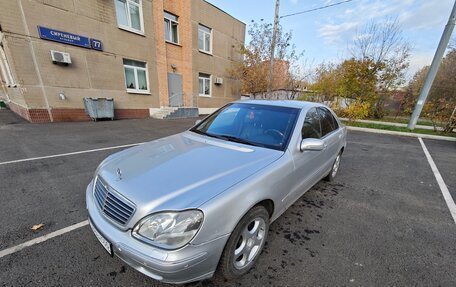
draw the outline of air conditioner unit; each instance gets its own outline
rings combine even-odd
[[[59,63],[67,65],[72,63],[71,60],[70,54],[65,52],[62,52],[51,50],[51,55],[52,61],[54,64]]]
[[[219,85],[223,84],[223,78],[219,77],[216,77],[214,83],[217,85]]]

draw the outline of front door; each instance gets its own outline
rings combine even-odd
[[[169,102],[169,106],[174,107],[179,107],[183,106],[183,102],[182,81],[182,76],[181,74],[173,73],[168,73],[168,90]]]
[[[292,153],[295,168],[291,177],[290,180],[295,183],[290,192],[283,201],[287,207],[294,203],[302,194],[313,186],[317,182],[318,182],[322,175],[323,169],[322,162],[323,164],[325,155],[324,151],[299,151],[295,146],[295,149]],[[320,117],[316,109],[317,108],[312,108],[307,112],[301,131],[302,139],[311,138],[321,139],[321,134]]]

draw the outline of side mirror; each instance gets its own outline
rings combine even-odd
[[[199,119],[195,121],[195,125],[197,125],[202,121]]]
[[[319,139],[311,138],[306,138],[308,139],[303,139],[300,144],[300,150],[301,152],[306,151],[320,151],[324,150],[326,146],[324,141]]]

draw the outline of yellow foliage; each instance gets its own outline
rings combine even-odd
[[[365,102],[364,103],[357,101],[349,105],[344,111],[345,116],[351,120],[356,119],[364,119],[368,117],[369,115],[369,111],[371,107],[369,103]]]

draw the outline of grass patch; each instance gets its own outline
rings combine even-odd
[[[427,134],[432,135],[443,136],[456,137],[456,133],[446,133],[438,131],[417,128],[412,131],[410,130],[406,127],[402,127],[386,125],[378,124],[367,123],[348,121],[343,121],[344,124],[348,126],[377,129],[393,131],[410,133]]]
[[[386,116],[381,119],[377,119],[380,121],[390,122],[408,124],[409,122],[409,118],[405,117],[398,117],[390,116]],[[429,120],[423,119],[419,119],[417,123],[417,125],[429,126],[433,126],[432,122]],[[377,120],[376,118],[375,120]]]

